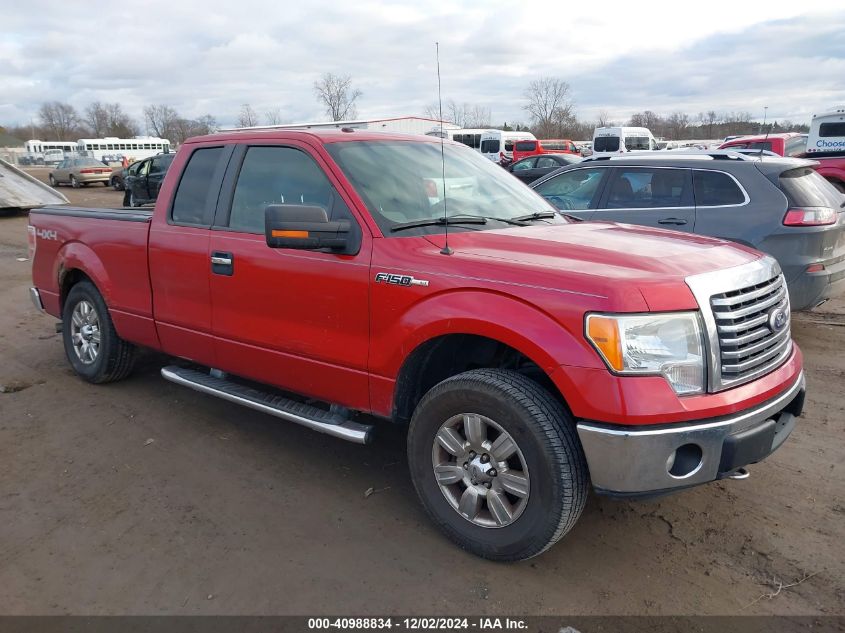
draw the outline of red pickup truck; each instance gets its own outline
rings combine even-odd
[[[67,359],[82,379],[99,384],[128,377],[137,347],[152,348],[180,360],[162,369],[164,379],[349,440],[367,442],[378,418],[407,425],[409,470],[421,501],[437,525],[460,546],[494,560],[519,560],[539,554],[568,532],[582,512],[590,485],[600,493],[623,496],[663,494],[722,478],[745,478],[745,466],[763,459],[783,443],[801,415],[805,388],[801,352],[791,339],[788,294],[777,261],[759,252],[720,240],[630,225],[579,222],[560,214],[535,193],[469,148],[432,138],[345,131],[235,132],[193,139],[183,145],[166,176],[154,209],[110,210],[51,206],[30,213],[35,306],[60,319]]]

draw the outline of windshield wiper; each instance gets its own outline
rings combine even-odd
[[[395,224],[391,228],[392,232],[400,231],[406,229],[429,226],[439,226],[455,224],[486,224],[487,218],[481,216],[467,215],[453,215],[451,216],[443,216],[418,220]]]
[[[557,213],[553,211],[539,211],[533,213],[515,217],[510,219],[516,222],[523,222],[541,219],[553,218],[557,216]]]

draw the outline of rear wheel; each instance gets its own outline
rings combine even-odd
[[[74,285],[68,294],[63,310],[63,341],[67,357],[75,372],[86,381],[93,383],[103,383],[116,381],[124,378],[131,372],[135,357],[135,347],[118,336],[103,298],[94,285],[86,280]]]
[[[71,175],[70,178],[70,183],[73,188],[80,188],[80,184],[78,180],[77,180],[75,176]]]
[[[426,394],[414,412],[408,435],[408,456],[413,482],[424,507],[446,535],[460,546],[482,557],[502,561],[522,560],[542,553],[572,528],[583,510],[588,492],[588,471],[573,421],[562,405],[538,384],[513,371],[484,369],[466,372],[439,383]]]

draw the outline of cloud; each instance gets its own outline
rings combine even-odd
[[[814,112],[845,100],[845,12],[812,14],[830,5],[819,0],[767,3],[764,16],[756,4],[714,0],[692,20],[672,2],[637,3],[635,7],[600,11],[588,3],[515,3],[510,0],[467,0],[459,4],[433,1],[338,3],[327,0],[280,4],[263,0],[240,0],[236,3],[148,0],[141,13],[125,3],[97,3],[96,16],[44,0],[32,0],[4,14],[4,37],[0,45],[0,123],[28,123],[44,100],[68,101],[81,110],[92,101],[117,101],[139,121],[144,105],[165,103],[189,118],[211,113],[223,124],[233,124],[242,103],[250,103],[259,114],[278,108],[287,121],[322,120],[324,116],[313,94],[313,83],[324,72],[349,73],[363,93],[358,112],[365,117],[419,114],[437,98],[433,42],[440,41],[443,99],[489,106],[495,122],[525,120],[522,93],[528,82],[540,75],[560,76],[571,84],[579,115],[590,117],[602,109],[621,121],[642,108],[658,111],[746,110],[758,115],[767,104],[770,116],[804,121]]]

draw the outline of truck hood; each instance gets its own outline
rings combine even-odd
[[[759,252],[730,242],[686,233],[632,225],[604,222],[579,222],[565,225],[545,225],[497,230],[460,232],[449,235],[449,244],[458,258],[472,260],[475,265],[497,262],[521,269],[525,283],[555,287],[564,282],[575,283],[581,289],[590,289],[607,297],[621,299],[636,289],[651,310],[688,309],[697,306],[685,282],[686,277],[706,272],[743,265],[761,257]],[[443,235],[429,238],[442,246]],[[618,308],[631,309],[630,301],[624,301],[627,305]]]

